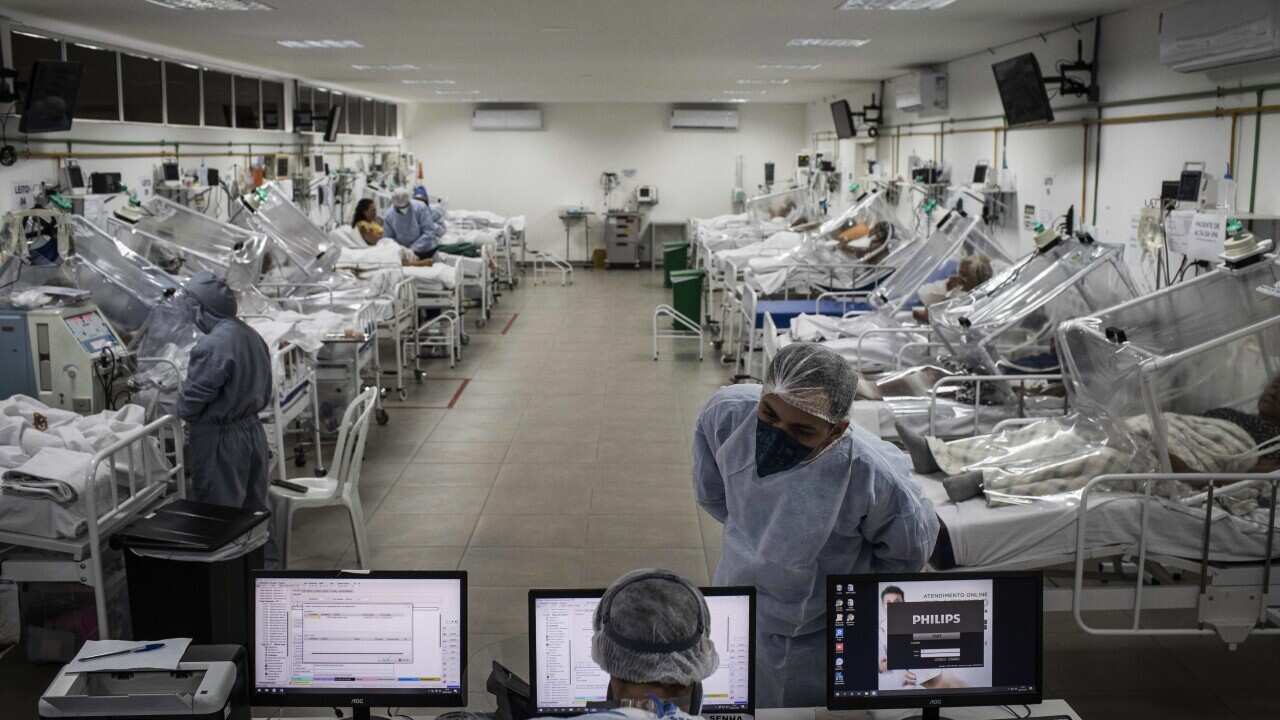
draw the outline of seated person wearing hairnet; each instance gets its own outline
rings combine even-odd
[[[191,457],[193,500],[254,511],[268,510],[269,445],[258,415],[272,400],[272,367],[268,346],[257,332],[236,317],[238,301],[223,280],[206,271],[199,271],[186,282],[185,291],[191,302],[197,328],[203,333],[191,351],[188,370],[177,401],[177,415],[188,423]]]
[[[710,634],[710,613],[704,597],[696,586],[671,571],[645,568],[623,575],[606,590],[593,616],[592,660],[611,677],[606,699],[618,708],[612,714],[642,720],[653,718],[682,718],[699,715],[702,695],[701,683],[718,669],[719,658]],[[601,717],[589,714],[581,717]]]
[[[760,707],[811,707],[825,704],[825,578],[828,574],[919,571],[928,559],[939,528],[935,513],[913,484],[908,460],[899,450],[849,423],[847,418],[857,382],[856,374],[839,354],[815,343],[796,343],[783,348],[769,365],[764,385],[733,385],[717,391],[703,408],[696,422],[693,450],[694,489],[701,507],[724,525],[723,552],[713,580],[718,585],[756,585],[758,592],[757,664]]]
[[[411,199],[408,188],[399,188],[394,192],[392,207],[388,208],[383,217],[383,228],[384,236],[411,250],[419,260],[430,257],[434,254],[442,230],[433,218],[432,211],[424,202]]]

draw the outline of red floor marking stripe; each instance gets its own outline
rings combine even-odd
[[[519,313],[515,313],[508,322],[500,334],[503,335],[507,334],[512,325],[518,317]]]
[[[452,410],[470,381],[469,377],[468,379],[463,379],[462,383],[451,399],[446,408]]]

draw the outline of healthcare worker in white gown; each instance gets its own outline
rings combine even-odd
[[[768,368],[764,385],[734,385],[717,390],[698,415],[693,444],[694,487],[700,506],[724,525],[722,556],[714,576],[715,585],[752,585],[758,592],[757,679],[758,707],[808,707],[825,705],[825,577],[830,574],[918,571],[926,564],[938,532],[938,518],[912,482],[909,459],[900,451],[847,421],[858,377],[840,355],[817,344],[795,343],[780,351]]]

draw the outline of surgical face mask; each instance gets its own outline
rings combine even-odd
[[[757,418],[755,445],[756,473],[762,478],[794,468],[814,453],[813,449],[799,442],[787,433]]]
[[[398,213],[403,214],[407,212],[409,208],[409,205],[402,206],[396,206],[395,208]]]

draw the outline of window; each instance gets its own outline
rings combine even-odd
[[[259,81],[256,79],[237,76],[234,83],[235,99],[235,110],[236,128],[242,128],[257,129],[261,127],[260,114]]]
[[[313,112],[316,118],[321,118],[326,117],[330,107],[330,93],[326,90],[316,88],[313,90],[312,101]]]
[[[196,126],[200,125],[200,100],[199,69],[177,63],[165,62],[165,78],[167,97],[167,122],[171,124]],[[129,102],[126,94],[126,105]]]
[[[381,136],[385,134],[385,103],[377,102],[373,102],[374,118],[374,129],[372,134]]]
[[[359,98],[352,96],[347,96],[347,102],[346,111],[347,119],[345,132],[352,134],[361,134],[362,130],[362,118],[360,108],[361,103]]]
[[[312,111],[312,88],[302,85],[298,85],[297,96],[294,109],[301,111]]]
[[[18,74],[17,82],[21,84],[29,82],[33,63],[38,60],[62,60],[61,44],[58,40],[14,31],[10,34],[13,66]]]
[[[161,61],[122,53],[121,60],[124,121],[129,122],[163,123],[163,99],[161,65]]]
[[[360,101],[362,120],[362,134],[368,135],[372,135],[376,133],[373,108],[374,103],[370,98],[365,98]]]
[[[284,86],[281,82],[262,81],[262,125],[264,129],[285,130],[285,123],[283,118],[284,102]]]
[[[398,108],[397,104],[393,103],[388,106],[388,122],[387,135],[390,137],[394,137],[398,136]]]
[[[232,127],[232,88],[231,75],[211,70],[204,70],[203,75],[203,91],[204,125],[210,127]]]
[[[83,67],[77,107],[74,117],[85,119],[108,120],[120,121],[119,92],[117,69],[117,56],[115,52],[83,45],[72,43],[67,46],[68,60],[81,63]]]

